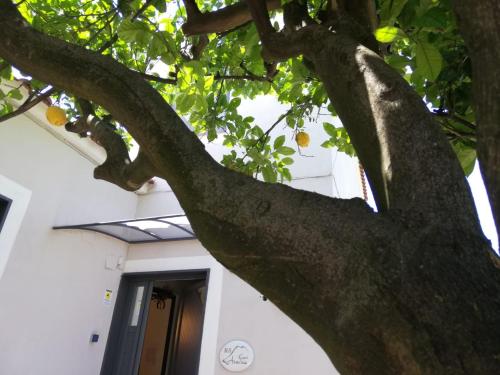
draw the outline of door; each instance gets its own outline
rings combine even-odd
[[[207,287],[208,270],[187,272],[124,275],[121,281],[102,368],[101,375],[196,375],[198,371]]]
[[[143,328],[147,311],[147,302],[151,294],[151,282],[147,280],[142,280],[122,278],[112,323],[111,332],[105,354],[105,360],[100,374],[111,375],[136,375],[139,362],[137,359],[140,355],[139,349],[143,338]],[[113,345],[109,345],[111,340],[115,341]],[[113,359],[107,361],[107,358]]]

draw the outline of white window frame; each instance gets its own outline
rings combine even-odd
[[[4,272],[15,240],[28,207],[29,202],[31,198],[31,191],[2,175],[0,175],[0,195],[12,201],[11,203],[2,227],[0,230],[0,280],[2,277]]]

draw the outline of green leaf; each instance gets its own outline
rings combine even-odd
[[[283,168],[281,172],[282,177],[286,180],[289,181],[293,180],[292,179],[292,177],[289,169],[285,168]]]
[[[249,149],[248,151],[248,155],[253,159],[255,163],[262,166],[267,164],[268,162],[266,158],[258,151],[254,148],[255,149]]]
[[[431,44],[427,42],[422,41],[418,41],[416,49],[416,59],[417,69],[420,75],[432,81],[436,80],[436,79],[441,71],[443,62],[443,59],[438,49]]]
[[[228,106],[229,109],[234,110],[241,104],[241,98],[240,98],[237,97],[232,99]]]
[[[167,8],[166,5],[166,1],[164,0],[153,0],[152,2],[151,0],[151,5],[152,5],[161,13],[162,13],[166,12]]]
[[[296,152],[295,151],[293,148],[285,146],[282,146],[276,149],[276,150],[279,154],[286,155],[292,155]]]
[[[461,165],[464,172],[466,176],[469,176],[472,172],[474,168],[476,159],[476,151],[472,148],[466,146],[461,143],[455,143],[453,146]]]
[[[176,109],[183,113],[186,113],[193,105],[195,101],[196,97],[196,95],[182,93],[177,97],[176,102]]]
[[[148,56],[154,58],[155,58],[165,53],[167,49],[165,44],[161,38],[158,34],[152,34],[151,42],[150,43],[148,52]]]
[[[175,56],[169,52],[164,52],[166,53],[161,54],[161,59],[165,64],[170,65],[174,64],[176,60]]]
[[[1,70],[0,71],[0,78],[3,78],[9,80],[13,77],[11,77],[12,71],[11,66],[8,66]],[[0,61],[1,63],[1,59]]]
[[[209,128],[207,134],[207,138],[209,142],[211,142],[217,138],[217,133],[215,128]]]
[[[286,165],[290,165],[294,163],[294,160],[293,159],[289,157],[284,157],[286,158],[281,159],[281,162]]]
[[[324,141],[321,145],[321,147],[326,148],[330,148],[334,147],[334,143],[332,141],[328,140],[326,141]]]
[[[393,42],[398,35],[402,34],[402,32],[399,28],[391,26],[384,26],[386,27],[379,28],[374,31],[375,38],[380,42],[383,43],[389,43]]]
[[[386,24],[390,23],[397,18],[403,9],[406,4],[408,0],[381,0],[380,12],[381,24]]]
[[[277,181],[277,175],[275,170],[269,164],[262,167],[262,175],[265,182],[274,183]]]
[[[410,63],[410,61],[407,57],[399,55],[390,55],[385,58],[386,62],[394,68],[402,72],[404,72],[406,68]]]
[[[322,124],[325,131],[328,135],[332,137],[336,137],[337,135],[337,130],[334,125],[326,122]]]
[[[273,146],[275,150],[281,147],[285,142],[285,135],[280,135],[275,139],[274,144]]]
[[[443,29],[447,27],[447,22],[448,18],[446,9],[435,7],[432,8],[421,17],[417,20],[415,24],[419,27],[425,27],[432,28]]]
[[[151,39],[152,35],[148,25],[146,23],[139,21],[132,21],[126,18],[119,26],[117,31],[120,38],[127,42],[134,42],[139,44],[142,46],[147,46]]]
[[[9,91],[8,96],[16,100],[20,100],[24,97],[23,96],[19,89],[16,88]]]

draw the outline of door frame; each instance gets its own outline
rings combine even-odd
[[[143,306],[140,312],[137,328],[139,332],[134,354],[132,374],[136,375],[138,373],[147,323],[147,319],[149,311],[149,301],[152,294],[154,281],[162,280],[175,281],[203,280],[206,287],[205,292],[205,301],[207,301],[210,276],[210,268],[203,269],[180,270],[168,271],[136,272],[124,273],[121,278],[116,301],[114,308],[112,319],[100,374],[105,375],[113,374],[119,364],[121,352],[121,344],[124,339],[125,329],[130,312],[135,306],[129,302],[135,299],[135,293],[133,297],[132,294],[135,286],[144,283]],[[202,338],[205,321],[206,304],[205,304],[202,317]],[[198,369],[200,364],[200,358],[198,358]],[[202,352],[200,349],[200,357]]]

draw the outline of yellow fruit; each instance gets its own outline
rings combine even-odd
[[[46,113],[46,117],[49,123],[55,126],[61,126],[66,124],[67,123],[67,119],[66,114],[64,110],[56,106],[51,106],[47,108]]]
[[[300,147],[306,147],[309,145],[310,141],[310,137],[308,133],[304,132],[298,132],[296,135],[295,139],[297,143]]]

